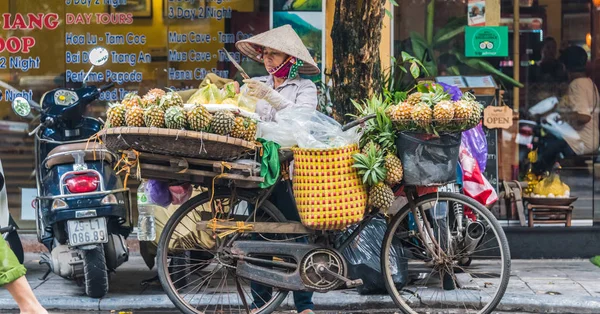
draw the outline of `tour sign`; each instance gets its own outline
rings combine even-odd
[[[510,128],[513,124],[513,110],[507,106],[489,106],[484,109],[484,126],[490,129],[498,128],[505,129]]]
[[[468,57],[504,57],[508,56],[508,27],[504,26],[500,26],[498,27],[466,27],[465,32],[465,55]]]

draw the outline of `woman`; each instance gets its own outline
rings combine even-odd
[[[317,92],[315,84],[309,80],[300,78],[299,74],[317,75],[320,71],[307,49],[290,25],[285,25],[236,43],[236,48],[251,59],[263,63],[269,75],[252,79],[244,80],[248,95],[258,98],[256,110],[263,121],[277,120],[277,112],[287,107],[307,107],[317,109]],[[289,220],[300,221],[291,190],[287,182],[279,182],[275,188],[270,200],[284,215]],[[295,305],[298,313],[303,314],[313,313],[312,292],[305,292],[295,291],[294,296]],[[252,294],[254,298],[253,306],[259,308],[271,298],[271,288],[252,283]]]

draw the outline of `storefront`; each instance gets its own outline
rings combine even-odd
[[[488,177],[493,184],[498,184],[498,192],[503,193],[503,181],[524,180],[529,167],[527,158],[528,148],[518,143],[523,139],[519,134],[519,120],[532,119],[529,110],[544,99],[555,96],[559,102],[552,112],[570,111],[574,106],[568,99],[570,76],[565,65],[571,57],[565,52],[568,47],[575,46],[583,48],[588,54],[587,73],[598,85],[596,70],[598,40],[598,1],[578,0],[561,1],[557,0],[499,1],[469,0],[465,1],[435,1],[432,8],[431,1],[412,1],[410,6],[397,6],[394,13],[394,49],[396,57],[404,50],[418,52],[418,33],[425,39],[428,29],[434,29],[433,39],[447,38],[435,46],[433,51],[436,75],[472,75],[483,74],[481,70],[461,61],[459,55],[465,52],[465,36],[446,32],[461,25],[480,26],[506,26],[508,30],[508,57],[483,58],[509,78],[514,78],[523,84],[523,88],[514,88],[510,81],[496,78],[504,92],[503,102],[513,110],[513,125],[507,128],[494,130],[496,143],[491,142],[488,160],[498,169],[487,169]],[[582,243],[597,243],[597,226],[600,222],[600,205],[598,197],[599,160],[596,146],[594,153],[566,157],[558,160],[561,164],[560,179],[570,187],[570,196],[578,198],[573,204],[571,227],[565,227],[565,222],[557,221],[566,216],[551,216],[555,224],[540,223],[536,220],[533,228],[529,227],[529,219],[526,201],[523,212],[511,199],[502,200],[494,205],[493,212],[505,227],[513,252],[518,257],[561,257],[594,255],[599,248],[593,245],[582,245]],[[435,13],[431,16],[426,15],[433,7]]]
[[[303,39],[324,74],[311,78],[316,82],[328,83],[332,59],[331,33],[336,1],[240,0],[219,1],[147,0],[128,1],[116,0],[85,1],[79,0],[50,0],[41,6],[35,1],[8,0],[0,3],[1,20],[0,44],[0,156],[6,173],[10,211],[22,229],[33,230],[35,225],[30,202],[35,196],[33,141],[26,133],[36,123],[17,118],[10,110],[10,101],[21,95],[36,103],[47,90],[59,87],[78,87],[89,68],[88,53],[94,46],[103,46],[110,51],[108,64],[91,70],[89,82],[98,86],[110,81],[117,83],[117,88],[102,94],[101,100],[89,108],[90,115],[104,118],[108,102],[121,100],[131,90],[142,94],[154,87],[167,87],[174,90],[195,88],[208,73],[240,80],[237,70],[227,59],[223,48],[232,52],[250,76],[263,75],[263,69],[256,63],[241,56],[234,48],[235,42],[279,25],[291,24]],[[389,15],[385,16],[382,32],[381,54],[382,68],[389,68],[393,56],[398,60],[403,50],[431,61],[430,76],[477,76],[491,73],[469,66],[461,57],[465,52],[465,33],[461,30],[452,33],[452,27],[471,26],[504,26],[508,28],[507,56],[482,58],[506,76],[522,83],[524,88],[514,88],[509,80],[495,79],[503,94],[502,101],[514,111],[513,126],[488,134],[491,166],[485,173],[500,193],[503,181],[522,180],[526,170],[517,140],[520,119],[525,119],[524,113],[540,101],[553,95],[562,100],[568,87],[567,75],[545,75],[544,58],[551,56],[561,65],[561,50],[573,45],[580,46],[589,53],[589,70],[598,84],[595,72],[599,37],[596,0],[538,0],[520,1],[515,6],[512,0],[401,0],[396,7],[388,2]],[[560,176],[577,199],[574,205],[571,228],[554,225],[543,228],[522,228],[518,208],[509,201],[499,202],[492,209],[507,230],[516,230],[521,234],[560,234],[579,235],[600,222],[600,201],[595,197],[599,172],[597,154],[561,159],[562,171]],[[435,42],[430,51],[419,49],[419,38],[427,39]],[[547,44],[549,36],[554,39],[555,47]],[[518,42],[514,37],[516,25],[519,30]]]

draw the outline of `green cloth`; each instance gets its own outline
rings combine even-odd
[[[2,236],[0,234],[0,285],[4,285],[12,282],[25,275],[26,274],[26,270],[24,266],[20,264],[16,256]]]
[[[272,141],[268,141],[264,139],[260,138],[256,140],[262,144],[263,148],[263,153],[261,161],[261,171],[260,175],[264,178],[264,182],[260,183],[260,188],[267,188],[275,184],[279,177],[280,169],[279,152],[280,145]]]
[[[590,262],[595,265],[599,267],[600,267],[600,256],[595,256],[591,258],[590,257]]]

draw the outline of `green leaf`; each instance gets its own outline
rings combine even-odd
[[[420,70],[418,64],[416,62],[412,62],[414,63],[411,63],[410,68],[411,75],[416,79],[417,78],[420,76]]]
[[[391,20],[392,16],[391,12],[387,9],[385,9],[385,13]]]
[[[398,6],[398,2],[397,4],[396,0],[390,0],[391,4],[395,6]]]
[[[417,58],[415,58],[415,57],[404,51],[401,52],[402,60],[402,61],[406,62],[411,61]]]
[[[427,42],[429,46],[431,46],[433,42],[434,23],[435,11],[435,0],[431,0],[429,4],[427,6],[427,21],[426,28]]]
[[[448,23],[442,28],[438,30],[434,36],[433,42],[433,46],[436,47],[440,45],[446,41],[461,33],[456,33],[454,32],[461,28],[464,33],[464,28],[467,23],[467,19],[466,15],[461,17],[457,17],[449,19]]]
[[[457,76],[461,75],[460,74],[460,72],[457,66],[452,66],[445,69],[447,70],[449,74]]]
[[[419,33],[413,31],[413,32],[410,33],[410,37],[412,46],[412,49],[414,53],[414,57],[418,59],[419,60],[424,60],[427,56],[428,45],[423,36]]]
[[[440,32],[436,33],[436,37],[438,35],[440,36],[432,42],[434,47],[438,47],[444,43],[461,34],[465,32],[465,27],[467,27],[463,25],[463,26],[456,27],[455,29],[450,29],[446,30],[442,29]]]

